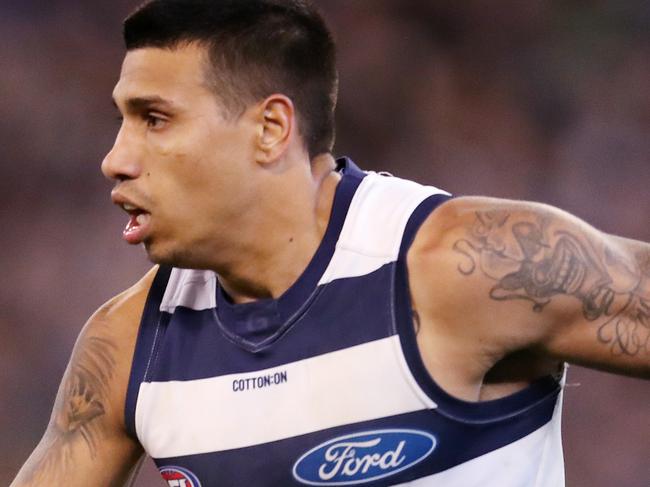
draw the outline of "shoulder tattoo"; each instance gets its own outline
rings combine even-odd
[[[465,237],[454,242],[453,249],[459,256],[458,272],[466,276],[478,273],[495,282],[488,293],[490,298],[497,301],[522,300],[530,302],[532,311],[539,312],[557,296],[564,295],[580,301],[584,318],[597,324],[597,338],[615,354],[635,355],[650,352],[650,250],[639,253],[633,258],[620,255],[610,248],[592,241],[577,229],[562,228],[550,215],[522,216],[507,211],[496,210],[476,212],[472,226],[467,227]]]

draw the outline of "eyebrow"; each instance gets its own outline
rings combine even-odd
[[[126,107],[128,112],[133,113],[141,112],[154,106],[166,108],[172,108],[173,104],[169,101],[156,95],[152,96],[127,98],[126,102]],[[119,108],[115,99],[113,97],[112,102],[115,108]]]

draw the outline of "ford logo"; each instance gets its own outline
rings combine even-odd
[[[430,434],[422,431],[405,429],[387,429],[383,430],[367,431],[335,438],[312,449],[300,457],[293,466],[293,474],[295,479],[304,484],[313,485],[351,485],[364,483],[394,475],[419,463],[431,454],[436,446],[436,438]]]

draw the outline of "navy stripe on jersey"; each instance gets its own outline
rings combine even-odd
[[[437,404],[439,413],[459,420],[475,422],[488,422],[498,418],[516,414],[546,400],[549,396],[554,399],[560,391],[561,387],[556,379],[550,376],[543,377],[517,393],[500,399],[477,402],[469,402],[455,398],[442,389],[431,377],[422,360],[418,346],[413,322],[406,261],[407,252],[420,226],[445,197],[433,196],[423,201],[409,219],[404,235],[396,268],[396,320],[398,332],[408,365],[419,385]]]
[[[135,424],[135,411],[140,383],[144,380],[153,352],[156,342],[157,335],[156,330],[170,316],[159,312],[159,305],[162,300],[172,268],[171,267],[161,266],[158,270],[149,291],[141,321],[135,348],[127,391],[125,410],[125,423],[127,431],[133,438],[137,438]]]
[[[434,436],[437,442],[434,451],[425,461],[405,471],[382,480],[365,483],[368,487],[390,486],[440,472],[490,452],[526,436],[547,423],[551,419],[555,405],[554,399],[548,398],[520,417],[505,419],[487,426],[446,420],[434,412],[427,410],[358,423],[354,427],[344,426],[256,446],[220,452],[177,457],[154,459],[159,468],[168,465],[180,465],[192,471],[199,476],[203,485],[212,486],[230,486],[259,485],[260,479],[264,478],[264,485],[275,486],[302,485],[293,478],[292,471],[293,463],[311,449],[339,436],[389,428],[407,429],[427,432]]]
[[[341,279],[319,287],[309,302],[309,323],[303,323],[303,315],[289,323],[281,337],[275,341],[273,347],[253,353],[232,344],[217,323],[214,309],[196,311],[181,307],[177,308],[168,325],[161,327],[153,374],[147,376],[147,381],[192,380],[236,373],[243,373],[277,366],[383,338],[390,335],[391,311],[390,283],[393,276],[392,263],[370,274],[352,279]],[[338,303],[336,309],[331,306],[332,302]],[[215,357],[214,350],[218,350],[218,361]]]

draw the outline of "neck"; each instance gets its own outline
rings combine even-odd
[[[221,286],[237,304],[264,298],[276,298],[283,294],[298,278],[306,268],[316,251],[325,233],[332,209],[335,190],[341,176],[335,172],[335,160],[330,154],[317,157],[308,164],[295,164],[289,169],[270,176],[275,181],[269,181],[255,206],[257,212],[253,213],[248,225],[238,233],[239,240],[226,264],[217,269]]]

